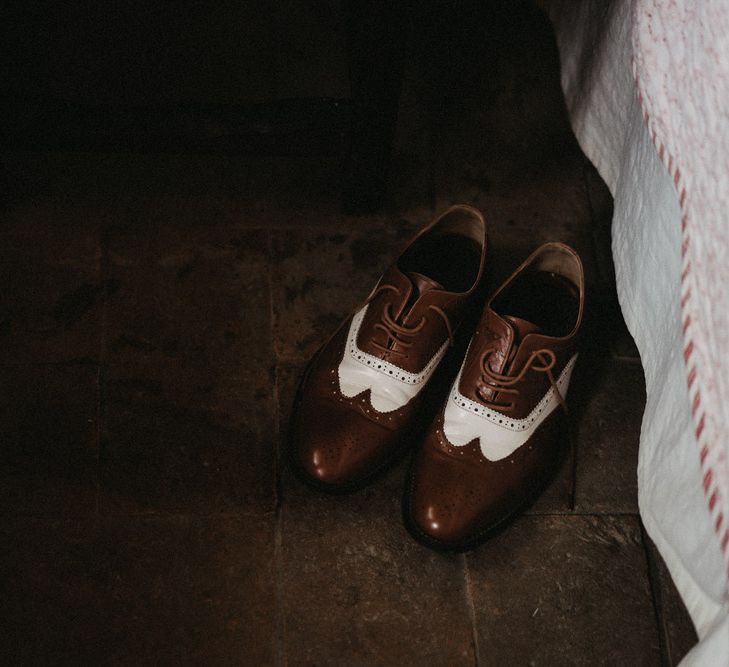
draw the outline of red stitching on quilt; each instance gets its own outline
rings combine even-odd
[[[695,432],[697,440],[700,439],[701,435],[703,432],[705,425],[705,412],[701,417],[699,421],[698,425],[695,430]]]
[[[692,321],[690,313],[686,311],[692,295],[690,283],[683,292],[680,302],[683,318],[683,330],[685,347],[684,356],[687,372],[688,390],[697,392],[692,403],[693,418],[695,422],[695,436],[700,449],[700,461],[704,474],[704,489],[707,496],[707,503],[710,516],[718,509],[714,524],[715,533],[719,536],[724,523],[724,515],[719,502],[719,498],[726,498],[729,490],[724,487],[724,480],[717,476],[715,487],[709,497],[709,485],[714,476],[714,463],[726,463],[726,453],[721,449],[713,462],[709,454],[715,449],[711,443],[701,441],[705,431],[706,413],[702,411],[696,423],[698,409],[701,383],[695,363],[689,364],[689,359],[694,349],[694,342],[690,329]],[[677,165],[673,174],[673,157],[667,150],[663,142],[657,140],[657,132],[646,105],[635,60],[633,59],[633,72],[640,105],[643,111],[643,118],[662,162],[666,164],[665,157],[668,152],[667,169],[673,180],[679,195],[679,204],[682,212],[681,225],[682,236],[681,255],[685,265],[681,275],[682,286],[691,272],[691,263],[687,255],[690,241],[689,230],[689,212],[686,207],[687,191],[681,182],[681,172]],[[729,531],[725,527],[721,539],[721,550],[726,558],[729,539]],[[726,575],[729,580],[729,561],[727,561]]]
[[[681,275],[681,282],[684,283],[691,270],[691,264],[690,260],[689,260]]]

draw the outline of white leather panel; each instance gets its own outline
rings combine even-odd
[[[484,457],[491,461],[497,461],[507,457],[527,441],[539,426],[559,404],[554,388],[550,387],[546,394],[528,416],[522,419],[511,419],[499,412],[488,408],[463,396],[458,390],[462,368],[451,390],[445,410],[443,432],[448,441],[455,446],[464,446],[475,438],[479,438],[481,451]],[[562,396],[566,396],[573,368],[577,358],[576,353],[566,365],[556,383]]]
[[[380,412],[391,412],[404,406],[422,389],[444,355],[448,345],[447,340],[421,372],[416,374],[404,370],[393,364],[366,353],[358,348],[357,339],[359,330],[367,309],[367,305],[354,316],[350,325],[345,352],[338,369],[339,385],[340,392],[347,397],[355,396],[370,388],[372,408]]]

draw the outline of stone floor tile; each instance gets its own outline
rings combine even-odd
[[[0,364],[77,362],[98,362],[101,348],[101,306],[103,299],[103,290],[98,273],[44,263],[24,261],[20,260],[0,264],[0,280],[4,286],[0,298]]]
[[[269,665],[274,663],[275,593],[273,566],[273,519],[272,515],[257,517],[212,517],[192,519],[183,517],[68,520],[15,519],[0,526],[4,548],[0,555],[0,589],[3,601],[0,611],[0,660],[4,664],[93,664],[100,665],[185,664],[236,664]]]
[[[362,218],[359,230],[350,232],[294,231],[274,233],[272,273],[273,283],[274,345],[279,362],[295,363],[307,359],[333,334],[337,327],[353,308],[364,300],[374,287],[383,271],[397,256],[414,234],[416,228],[410,221]]]
[[[564,456],[557,471],[544,490],[530,507],[526,510],[526,514],[560,514],[570,512],[572,507],[574,489],[573,484],[573,459],[568,450]]]
[[[583,351],[578,360],[570,385],[568,397],[569,412],[566,450],[561,467],[543,494],[527,513],[560,513],[578,511],[637,512],[636,474],[638,443],[643,405],[645,400],[642,374],[636,379],[641,367],[614,361],[591,351]],[[616,414],[612,408],[614,399],[618,401],[618,409],[622,409],[625,403],[628,416]],[[612,369],[616,362],[620,368]]]
[[[45,202],[44,207],[54,209],[70,208],[82,212],[89,209],[110,209],[125,217],[128,227],[133,229],[136,223],[147,229],[150,220],[173,220],[184,228],[197,227],[204,230],[210,226],[224,224],[243,228],[298,227],[359,227],[359,219],[348,220],[341,215],[342,166],[340,157],[322,155],[261,157],[247,155],[104,153],[63,152],[39,153],[17,152],[2,154],[3,163],[13,179],[13,191],[20,202],[37,206],[38,201]]]
[[[606,358],[602,359],[584,354],[575,370],[575,386],[585,387],[585,394],[573,395],[571,404],[575,414],[577,446],[577,473],[576,506],[579,511],[616,513],[625,512],[637,513],[637,466],[640,429],[645,402],[645,389],[642,369],[639,365]]]
[[[40,199],[56,204],[60,202],[86,206],[91,202],[122,208],[126,206],[143,206],[153,199],[173,199],[178,196],[201,197],[206,194],[221,206],[240,184],[234,176],[240,173],[240,165],[246,164],[246,158],[238,156],[113,152],[55,151],[51,152],[13,151],[2,154],[2,160],[15,185],[23,193],[23,199],[34,202]]]
[[[91,515],[95,513],[98,478],[98,444],[99,368],[92,365],[44,365],[40,366],[15,366],[2,369],[3,380],[0,384],[0,511],[3,515],[44,514],[59,516]]]
[[[272,358],[270,327],[270,304],[267,263],[268,240],[265,232],[222,229],[178,228],[171,225],[163,229],[141,230],[135,234],[120,229],[118,241],[109,240],[109,293],[106,320],[108,378],[112,380],[130,382],[149,380],[158,385],[159,400],[213,411],[221,422],[240,425],[245,409],[241,401],[265,393],[270,395]]]
[[[101,254],[94,210],[61,209],[41,202],[17,206],[3,213],[3,220],[0,224],[0,277],[3,287],[0,297],[0,364],[99,360],[101,337],[101,314],[103,298],[100,269]]]
[[[101,453],[102,475],[102,509],[110,511],[153,511],[160,509],[218,511],[271,509],[273,502],[276,431],[273,362],[270,329],[270,306],[266,260],[268,241],[265,232],[232,230],[224,226],[178,228],[165,222],[154,229],[131,234],[121,230],[108,234],[110,284],[114,285],[107,304],[107,360]]]
[[[651,572],[655,604],[659,620],[659,628],[665,664],[669,667],[673,667],[679,664],[683,658],[698,641],[695,629],[687,610],[672,580],[669,572],[654,543],[644,534]]]
[[[438,187],[438,206],[459,202],[470,203],[480,208],[486,217],[492,239],[501,241],[508,245],[521,245],[535,247],[547,241],[561,241],[574,245],[583,255],[592,251],[589,229],[589,211],[581,174],[582,158],[577,154],[556,164],[547,164],[521,176],[519,180],[492,186],[486,191],[476,187],[457,183],[446,185],[436,182]]]
[[[44,185],[38,184],[34,187],[28,184],[32,196],[29,201],[20,201],[2,211],[3,215],[0,225],[0,263],[21,257],[41,262],[83,270],[98,269],[101,257],[99,230],[102,225],[109,221],[110,213],[107,207],[78,207],[59,197],[55,201],[39,195],[38,187],[42,193]],[[22,175],[13,174],[22,179]]]
[[[638,521],[633,517],[598,517],[563,516],[559,517],[524,517],[467,557],[468,574],[475,611],[479,645],[479,665],[658,665],[660,661],[658,639]]]
[[[340,231],[344,229],[358,229],[367,221],[357,217],[344,216],[341,212],[344,167],[342,157],[309,156],[285,158],[261,158],[238,167],[230,176],[231,199],[236,207],[238,220],[243,224],[268,228],[299,229],[325,228]]]
[[[307,228],[313,226],[340,227],[344,224],[341,212],[341,162],[340,158],[317,155],[289,157],[259,157],[243,155],[186,156],[136,156],[130,161],[104,165],[102,185],[107,197],[111,196],[138,218],[143,219],[151,214],[205,230],[208,224],[222,223],[243,228]],[[78,179],[86,179],[85,172],[80,172]],[[121,179],[125,187],[119,188],[117,179]]]
[[[282,512],[282,578],[287,659],[290,665],[353,665],[471,665],[474,661],[471,628],[464,586],[462,557],[435,554],[416,544],[406,533],[400,521],[400,496],[386,483],[377,483],[354,495],[345,497],[324,497],[299,485],[297,494],[285,496]]]
[[[133,388],[111,384],[107,386],[101,437],[101,512],[107,514],[170,511],[195,513],[234,512],[248,513],[272,510],[275,504],[275,433],[258,433],[255,426],[227,427],[216,421],[210,413],[176,405],[150,405],[144,398],[150,390],[140,381],[139,397]],[[249,405],[247,409],[253,422],[259,418],[254,414],[261,406]]]
[[[276,368],[276,392],[280,425],[279,429],[282,439],[286,439],[291,414],[296,394],[300,381],[303,376],[305,369],[305,363],[286,365],[280,363]]]
[[[483,211],[489,226],[490,249],[489,258],[499,279],[494,285],[494,289],[507,277],[537,248],[544,243],[556,241],[567,244],[576,250],[580,257],[584,268],[587,294],[591,294],[598,279],[592,239],[589,230],[590,219],[583,188],[578,173],[579,161],[576,157],[569,170],[560,171],[559,167],[547,167],[545,173],[523,183],[505,186],[501,194],[486,194],[473,203]]]

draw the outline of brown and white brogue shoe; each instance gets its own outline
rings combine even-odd
[[[478,306],[486,249],[485,221],[480,212],[469,206],[457,205],[449,209],[418,234],[383,276],[363,305],[347,318],[309,364],[297,394],[290,427],[290,453],[293,467],[305,480],[326,491],[341,492],[359,488],[401,454],[413,440],[413,429],[420,421],[424,390],[453,341],[454,332],[468,310]]]
[[[405,524],[415,538],[430,547],[461,552],[478,544],[532,501],[545,485],[566,450],[566,394],[577,355],[576,346],[584,311],[584,276],[581,262],[575,251],[560,243],[547,243],[534,252],[501,287],[487,305],[445,405],[431,427],[412,463],[403,502]]]

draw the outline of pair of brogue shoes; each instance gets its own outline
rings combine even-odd
[[[584,310],[584,273],[576,251],[561,243],[542,244],[487,301],[450,391],[435,392],[437,374],[463,320],[483,305],[487,240],[485,217],[472,206],[455,205],[420,232],[387,270],[362,306],[347,318],[309,364],[300,385],[291,419],[290,450],[293,467],[306,481],[325,491],[342,492],[358,489],[410,448],[415,451],[403,494],[404,524],[418,541],[437,549],[461,551],[476,545],[535,498],[557,466],[566,441],[566,394],[577,355],[576,347]]]

